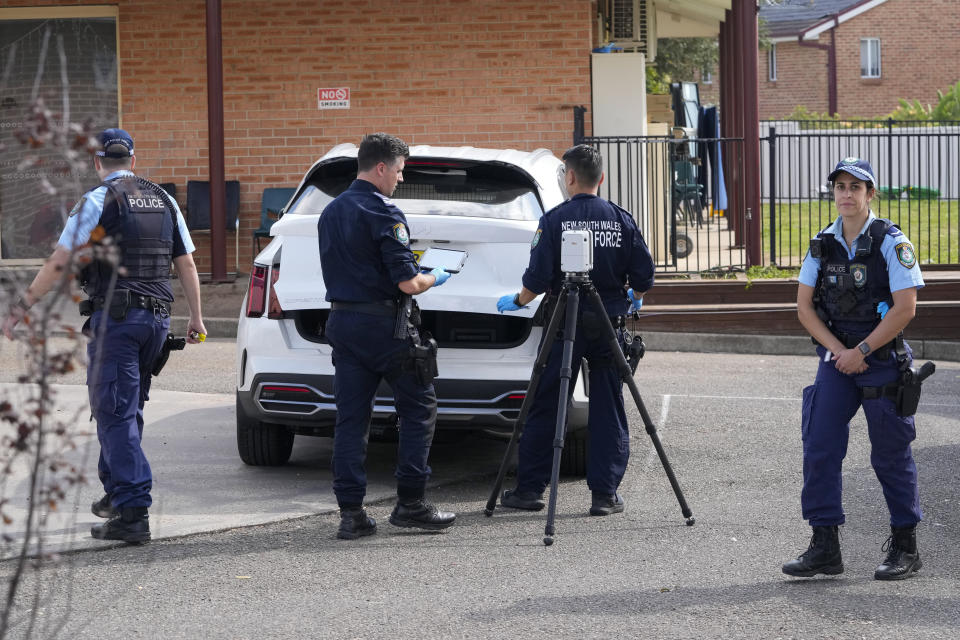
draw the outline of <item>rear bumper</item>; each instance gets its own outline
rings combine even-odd
[[[245,415],[263,422],[307,429],[332,427],[336,419],[332,375],[291,374],[287,373],[259,373],[253,379],[248,390],[238,390],[237,396]],[[518,414],[529,381],[437,380],[434,383],[438,399],[437,429],[486,429],[511,431]],[[394,425],[397,419],[391,388],[382,382],[376,394],[372,419],[373,424]]]

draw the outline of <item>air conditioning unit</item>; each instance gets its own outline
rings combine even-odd
[[[609,13],[607,17],[610,28],[610,39],[614,45],[626,48],[634,48],[644,53],[648,63],[654,61],[656,56],[656,12],[653,0],[608,0],[607,7]]]

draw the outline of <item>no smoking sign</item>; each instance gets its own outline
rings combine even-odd
[[[318,88],[318,109],[350,109],[350,91],[349,87],[334,87],[332,88]]]

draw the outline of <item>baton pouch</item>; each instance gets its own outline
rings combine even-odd
[[[423,344],[412,346],[409,351],[409,365],[421,385],[429,385],[438,375],[437,360],[436,356],[438,347],[436,341],[428,335],[424,335]]]
[[[109,313],[111,318],[118,322],[125,320],[128,311],[130,306],[130,292],[127,290],[119,290],[114,292],[110,302]]]

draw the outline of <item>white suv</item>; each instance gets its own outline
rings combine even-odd
[[[413,146],[393,199],[407,217],[413,250],[419,254],[432,246],[468,252],[462,272],[452,275],[445,285],[416,296],[422,312],[422,331],[429,331],[437,341],[439,377],[434,381],[438,400],[437,432],[475,430],[501,435],[510,433],[522,403],[543,331],[542,296],[521,312],[497,313],[497,298],[518,291],[540,215],[564,200],[559,181],[562,162],[546,149],[532,151]],[[289,458],[295,435],[332,436],[336,417],[331,349],[323,333],[330,306],[322,279],[317,238],[318,219],[326,205],[349,186],[357,174],[357,146],[344,143],[332,149],[310,168],[271,232],[272,240],[254,260],[249,288],[240,314],[237,339],[237,435],[240,458],[250,465],[283,465]],[[582,382],[578,382],[569,414],[563,471],[572,474],[586,473],[586,398]],[[397,422],[391,389],[384,382],[376,394],[370,437],[392,436]]]

